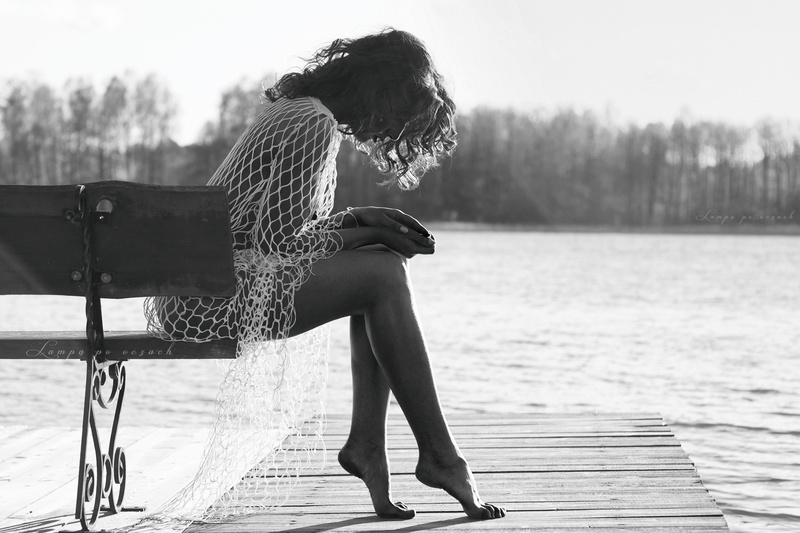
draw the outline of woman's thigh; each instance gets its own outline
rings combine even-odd
[[[393,289],[407,284],[406,260],[393,252],[376,249],[343,250],[327,259],[317,261],[312,267],[312,272],[308,279],[296,292],[294,304],[296,315],[296,321],[290,332],[291,336],[297,335],[329,322],[343,317],[362,314],[377,300],[389,294]]]

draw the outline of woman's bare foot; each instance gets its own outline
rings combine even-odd
[[[338,460],[341,466],[349,473],[363,480],[369,491],[376,514],[381,518],[404,519],[412,519],[416,513],[401,502],[391,502],[391,489],[389,468],[384,446],[364,446],[351,444],[349,440],[338,453]]]
[[[443,489],[460,503],[466,514],[472,519],[488,519],[505,517],[506,512],[504,508],[483,502],[478,493],[472,473],[467,463],[463,457],[457,456],[454,461],[446,462],[434,457],[425,457],[421,456],[416,469],[416,477],[423,483],[431,487]]]

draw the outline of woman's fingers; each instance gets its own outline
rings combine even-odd
[[[421,250],[420,253],[429,254],[434,253],[435,249],[435,242],[432,237],[427,237],[419,234],[413,231],[414,235],[414,241],[418,246]]]
[[[413,217],[399,210],[386,210],[384,213],[386,217],[395,223],[395,230],[405,233],[410,229],[411,229],[427,237],[430,236],[430,232],[418,221]]]
[[[400,234],[394,231],[388,230],[387,237],[385,244],[390,248],[404,256],[409,258],[419,254],[433,254],[435,250],[435,244],[427,238],[412,230],[405,234]]]
[[[435,241],[431,236],[427,236],[420,233],[416,231],[411,230],[404,236],[408,239],[412,240],[418,244],[425,247],[432,247],[435,245]]]

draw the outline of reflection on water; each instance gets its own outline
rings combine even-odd
[[[800,525],[800,465],[796,459],[800,432],[800,404],[798,396],[800,338],[798,305],[800,253],[796,237],[764,236],[657,235],[438,231],[437,254],[412,260],[412,274],[444,405],[448,411],[648,411],[661,413],[691,456],[734,531],[796,531]],[[126,397],[125,423],[192,427],[207,423],[220,376],[213,361],[171,362],[136,364],[129,371],[129,384],[137,392]],[[69,363],[6,361],[0,373],[1,424],[78,425],[82,396],[80,367]],[[6,329],[81,328],[82,307],[78,299],[1,297],[0,317]],[[330,412],[350,412],[347,322],[339,321],[333,327],[329,396]],[[106,329],[143,327],[138,302],[107,302]]]

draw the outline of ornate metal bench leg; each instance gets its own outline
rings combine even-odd
[[[75,517],[79,519],[84,530],[91,530],[99,516],[104,498],[108,503],[108,509],[111,514],[121,511],[124,498],[127,478],[127,464],[124,448],[116,446],[116,436],[120,418],[126,381],[126,371],[123,362],[107,363],[98,363],[93,356],[87,363],[87,375],[78,482]],[[104,453],[99,434],[95,414],[95,406],[107,409],[115,406],[112,427],[107,449],[109,453]],[[88,456],[90,438],[93,458]]]
[[[94,256],[92,226],[95,214],[87,209],[85,189],[80,185],[76,189],[76,210],[67,214],[67,220],[83,225],[84,269],[82,277],[85,284],[86,311],[87,361],[83,418],[75,518],[79,519],[84,530],[91,530],[96,522],[102,507],[102,500],[107,499],[110,513],[118,513],[121,509],[125,492],[127,464],[124,449],[115,445],[126,381],[126,370],[122,362],[105,362],[101,302],[97,289],[99,281],[93,267]],[[108,409],[116,405],[108,446],[108,453],[103,452],[97,426],[95,404],[101,408]],[[94,456],[92,460],[87,457],[90,434]]]
[[[99,486],[102,482],[102,470],[98,470],[93,463],[87,461],[87,446],[90,432],[95,450],[95,463],[100,464],[100,453],[97,444],[97,434],[93,408],[93,385],[95,373],[95,361],[93,355],[88,355],[87,364],[81,445],[79,460],[77,497],[75,513],[75,518],[80,519],[83,530],[90,530],[96,522],[100,508]],[[92,505],[87,513],[86,504]]]
[[[114,455],[107,455],[106,459],[108,467],[107,478],[108,493],[106,495],[111,513],[121,512],[125,492],[127,476],[127,463],[124,448],[116,446],[116,437],[126,383],[126,370],[122,361],[109,365],[109,374],[112,381],[112,393],[117,397],[111,399],[112,404],[116,401],[113,423],[108,446],[108,453]]]

